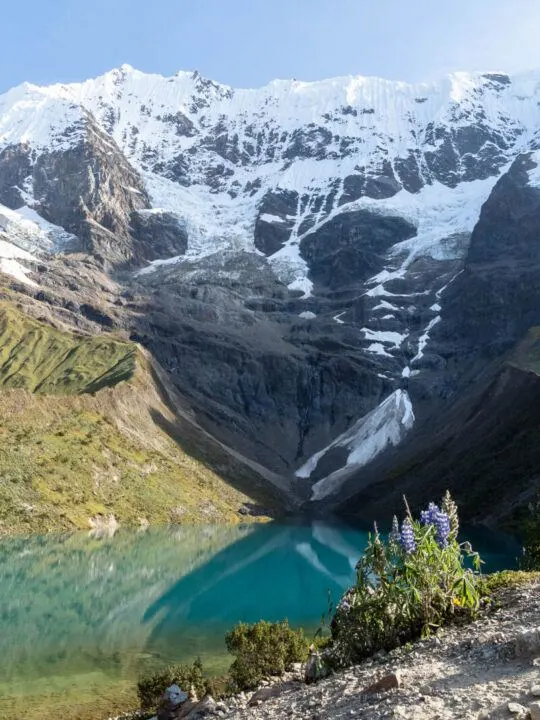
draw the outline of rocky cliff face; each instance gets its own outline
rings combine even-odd
[[[389,473],[408,440],[420,432],[428,444],[433,420],[491,363],[500,360],[531,326],[538,323],[536,236],[538,231],[538,146],[540,74],[455,74],[438,83],[413,86],[371,78],[342,78],[314,83],[278,81],[258,90],[235,90],[209,81],[192,72],[168,78],[146,75],[126,66],[86,83],[42,88],[25,84],[0,97],[0,265],[16,290],[48,304],[61,319],[94,330],[120,329],[149,349],[169,374],[200,424],[220,442],[254,462],[291,495],[333,502],[371,481],[373,464],[390,457]]]

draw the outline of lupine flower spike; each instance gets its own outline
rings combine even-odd
[[[416,544],[413,527],[411,521],[407,517],[402,524],[400,538],[400,542],[402,547],[406,554],[412,554],[416,549]]]
[[[434,518],[434,524],[436,531],[436,540],[440,548],[444,548],[448,546],[448,540],[450,533],[450,520],[448,516],[445,512],[439,511]]]
[[[453,500],[448,490],[447,490],[444,497],[442,505],[442,510],[448,515],[450,523],[450,527],[449,540],[452,541],[457,540],[459,529],[458,509],[456,504]]]
[[[396,545],[400,545],[401,535],[397,516],[394,515],[392,522],[392,529],[389,536],[389,540],[391,544]]]

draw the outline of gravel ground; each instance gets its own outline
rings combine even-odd
[[[405,720],[482,720],[514,717],[519,718],[536,717],[534,703],[540,701],[540,582],[501,591],[499,595],[499,607],[471,624],[445,628],[435,637],[369,660],[355,667],[308,687],[292,675],[284,682],[271,686],[271,691],[279,694],[254,707],[247,705],[251,697],[243,695],[217,707],[215,715],[230,720],[297,718],[324,720],[401,718]],[[377,694],[367,694],[363,692],[372,683],[395,672],[399,680],[399,687]],[[525,632],[539,627],[539,634],[529,652],[520,651],[520,638]]]

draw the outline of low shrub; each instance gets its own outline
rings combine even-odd
[[[540,572],[517,570],[504,570],[483,576],[479,586],[483,596],[490,597],[492,602],[498,602],[492,596],[501,590],[505,589],[518,587],[536,580],[540,580]]]
[[[198,697],[202,697],[207,691],[209,682],[205,677],[201,660],[197,659],[192,665],[185,664],[173,665],[149,675],[139,679],[137,686],[137,692],[140,704],[142,709],[155,709],[164,691],[172,684],[177,684],[185,691],[189,693],[193,688]]]
[[[467,542],[460,544],[457,539],[459,526],[457,507],[447,492],[440,508],[432,503],[421,513],[420,520],[415,520],[409,510],[400,527],[396,517],[387,541],[383,540],[377,529],[369,537],[367,549],[357,565],[357,582],[343,597],[337,608],[331,623],[332,645],[327,654],[331,664],[338,667],[356,662],[380,650],[390,650],[418,636],[426,636],[452,616],[471,618],[479,608],[481,597],[478,583],[480,559]],[[474,569],[466,568],[465,560],[472,561]]]
[[[309,645],[302,630],[293,630],[286,621],[275,623],[261,621],[255,624],[240,623],[230,632],[225,636],[228,651],[236,657],[228,671],[232,681],[238,690],[248,690],[256,688],[264,678],[281,675],[286,671],[290,669],[293,663],[306,661]]]

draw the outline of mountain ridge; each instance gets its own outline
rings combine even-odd
[[[466,390],[468,361],[479,372],[494,359],[490,343],[474,343],[475,332],[493,333],[500,304],[507,297],[505,329],[497,346],[500,359],[540,318],[533,302],[536,255],[529,240],[538,225],[535,195],[540,184],[540,70],[511,75],[500,73],[456,73],[439,82],[415,85],[354,76],[317,82],[277,81],[257,90],[234,90],[185,71],[169,78],[141,73],[125,66],[83,83],[38,88],[27,84],[0,96],[0,267],[16,291],[44,303],[67,321],[101,333],[120,329],[155,356],[209,435],[273,473],[294,497],[334,497],[364,472],[375,456],[357,450],[358,442],[375,443],[377,456],[404,444],[413,424],[421,427],[448,400]],[[404,407],[398,430],[392,396]],[[497,271],[507,256],[514,258],[504,274]],[[484,291],[485,277],[495,279],[493,292]],[[484,272],[474,258],[490,256]],[[365,434],[372,419],[378,440]],[[475,302],[484,312],[475,322]]]

